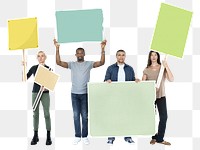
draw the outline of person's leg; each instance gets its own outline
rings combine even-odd
[[[35,111],[33,113],[33,122],[34,134],[33,138],[31,142],[31,145],[33,145],[37,144],[38,140],[39,142],[38,133],[39,119],[39,108],[40,102],[39,102],[37,107]],[[35,100],[36,97],[38,93],[32,93],[32,106],[34,104]]]
[[[151,139],[150,144],[155,144],[156,142],[157,137],[157,133],[153,136],[152,137],[152,141]],[[160,99],[156,99],[155,104],[154,102],[155,108],[155,112],[156,110],[157,100],[161,100]]]
[[[90,143],[87,137],[88,135],[88,94],[82,94],[78,95],[80,96],[81,105],[81,109],[82,125],[82,139],[85,145],[86,143],[86,145],[90,144]]]
[[[158,109],[160,121],[159,120],[158,132],[156,136],[156,142],[162,142],[164,141],[163,137],[164,139],[164,136],[166,128],[166,124],[168,116],[167,113],[166,98],[164,97],[161,98],[156,100],[156,102]]]
[[[50,110],[49,112],[50,106],[50,98],[49,93],[43,93],[41,98],[41,102],[43,106],[44,116],[45,117],[46,129],[47,131],[51,131],[51,125]]]
[[[82,124],[82,136],[83,138],[88,136],[88,95],[86,94],[81,94],[80,96],[81,106],[81,110]]]
[[[80,111],[81,107],[79,106],[81,106],[80,101],[78,98],[78,94],[75,94],[71,93],[72,104],[73,110],[74,125],[75,131],[75,137],[81,138],[81,134],[80,119]]]
[[[41,98],[41,102],[43,106],[44,115],[45,119],[47,134],[46,145],[51,145],[52,143],[50,134],[51,128],[51,121],[49,109],[50,109],[50,98],[49,93],[43,93]]]

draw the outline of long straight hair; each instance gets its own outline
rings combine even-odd
[[[160,56],[160,54],[159,53],[154,51],[150,51],[148,57],[148,59],[147,68],[151,66],[152,62],[151,59],[151,55],[152,53],[156,53],[158,57],[157,62],[157,63],[161,65]]]

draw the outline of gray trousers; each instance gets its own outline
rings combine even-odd
[[[50,109],[50,98],[49,93],[43,93],[41,97],[40,101],[36,109],[33,113],[33,123],[34,131],[38,131],[39,125],[39,110],[40,102],[42,103],[44,114],[46,125],[46,127],[47,131],[51,131],[51,121],[49,109]],[[32,104],[33,106],[36,97],[38,93],[32,93]]]

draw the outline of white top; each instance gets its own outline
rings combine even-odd
[[[124,82],[125,81],[125,77],[124,64],[120,65],[121,64],[118,64],[119,68],[118,73],[118,82]]]

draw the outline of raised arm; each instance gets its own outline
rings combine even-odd
[[[56,40],[57,39],[52,40],[54,41],[54,44],[56,48],[56,64],[62,67],[67,68],[68,68],[68,63],[66,62],[61,61],[60,57],[59,48],[60,46]]]
[[[93,67],[94,68],[99,67],[105,64],[105,48],[107,41],[105,40],[101,42],[101,57],[100,61],[94,62]]]
[[[165,67],[166,71],[166,77],[168,81],[173,82],[174,81],[174,77],[168,65],[166,60],[163,60],[163,66]]]

